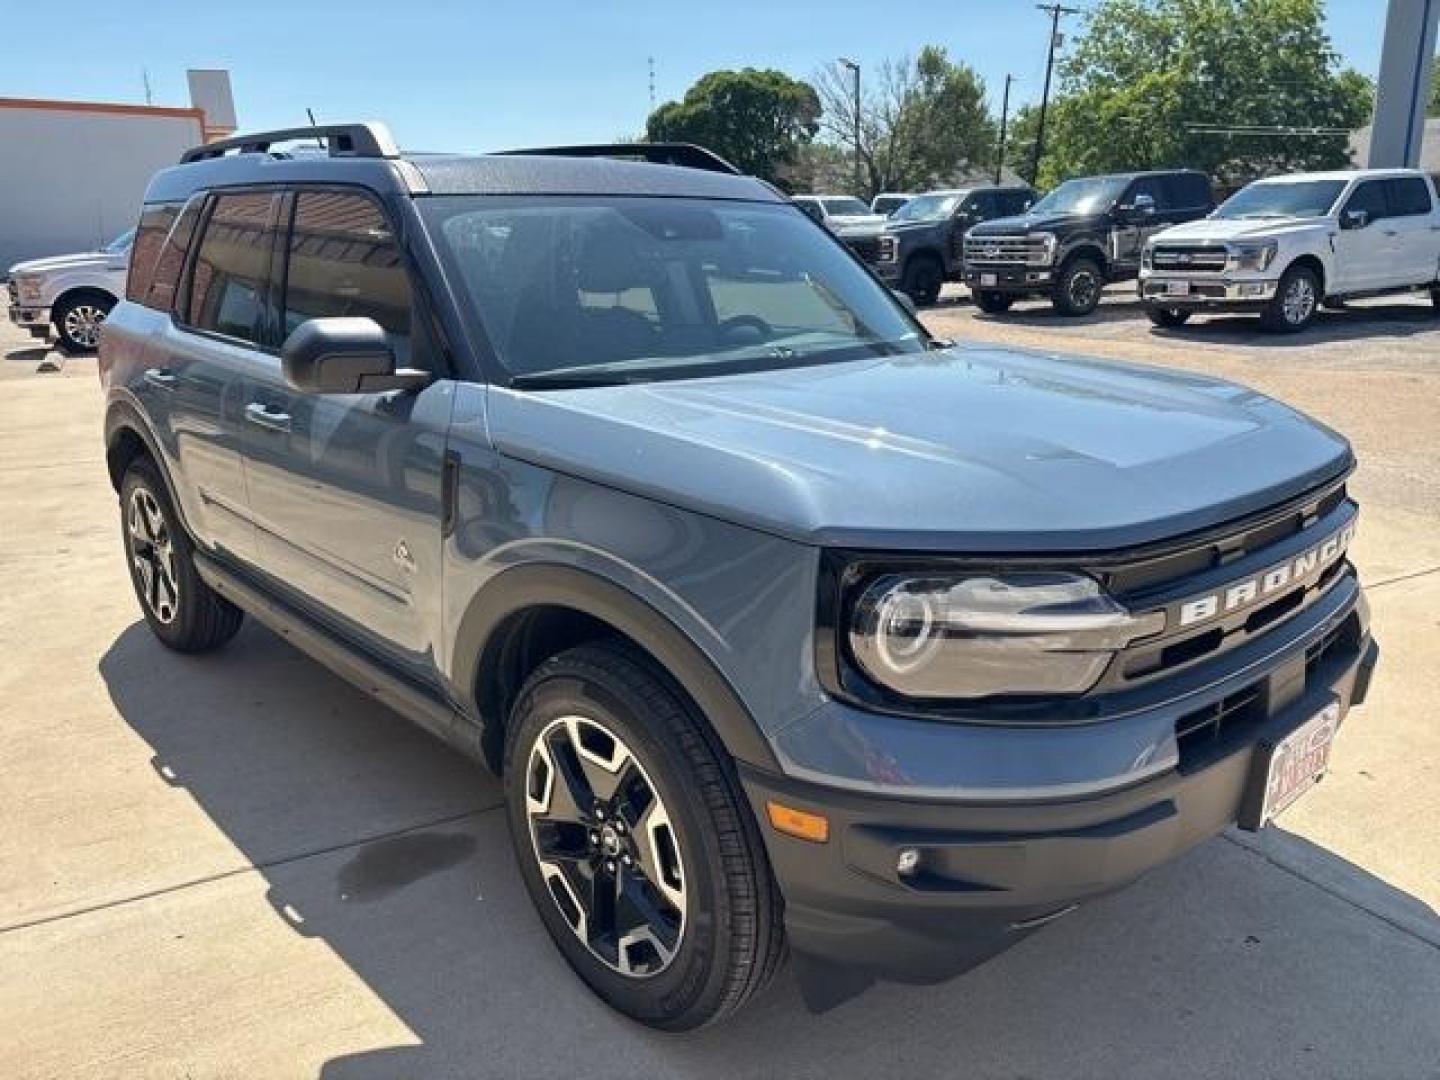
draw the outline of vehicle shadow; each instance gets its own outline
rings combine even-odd
[[[1427,301],[1368,303],[1335,310],[1322,310],[1311,325],[1299,333],[1269,333],[1259,329],[1256,315],[1231,315],[1199,313],[1182,328],[1151,327],[1151,334],[1173,340],[1263,348],[1287,349],[1357,340],[1373,341],[1380,337],[1403,338],[1440,331],[1440,313]],[[1143,317],[1136,304],[1136,314]]]
[[[608,1012],[572,975],[545,936],[514,867],[496,781],[252,624],[223,653],[203,659],[168,654],[138,622],[114,640],[99,666],[118,713],[149,748],[158,780],[184,789],[264,877],[274,915],[294,932],[325,942],[413,1034],[418,1043],[334,1056],[319,1072],[328,1080],[501,1076],[865,1077],[891,1074],[1025,1077],[1425,1075],[1440,1057],[1434,1002],[1440,999],[1440,922],[1424,904],[1301,838],[1272,830],[1261,852],[1227,839],[1213,841],[1120,894],[1092,904],[961,979],[933,988],[881,984],[823,1015],[807,1014],[788,970],[763,997],[729,1023],[684,1037],[658,1034]],[[1375,907],[1404,907],[1408,922],[1375,915],[1340,893]],[[1324,889],[1302,879],[1296,867],[1323,866]]]

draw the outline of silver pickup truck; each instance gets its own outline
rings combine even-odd
[[[93,352],[98,345],[100,325],[123,294],[135,230],[129,230],[98,251],[51,257],[21,262],[9,268],[7,279],[9,321],[29,330],[37,338],[48,338],[52,327],[62,347],[71,352]]]

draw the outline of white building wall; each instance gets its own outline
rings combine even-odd
[[[78,104],[73,110],[0,103],[0,278],[11,264],[25,259],[96,249],[135,224],[144,190],[154,171],[178,162],[182,151],[203,141],[200,116],[179,111],[101,111]]]

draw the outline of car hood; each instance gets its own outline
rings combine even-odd
[[[113,255],[103,252],[88,252],[43,258],[25,261],[12,265],[7,272],[12,276],[20,274],[41,274],[64,270],[91,268],[101,269],[124,266],[126,259],[124,255]]]
[[[1166,229],[1156,236],[1156,240],[1215,241],[1270,237],[1278,233],[1294,231],[1300,229],[1325,226],[1328,219],[1320,218],[1222,219],[1218,218],[1207,218],[1186,223]]]
[[[945,219],[931,220],[899,221],[892,219],[888,219],[885,225],[885,231],[897,235],[902,235],[925,231],[932,231],[944,225]]]
[[[827,218],[827,224],[834,230],[873,227],[883,226],[888,219],[882,215],[869,214],[861,215],[833,215]]]
[[[994,219],[974,225],[968,233],[972,236],[1009,236],[1037,231],[1070,230],[1082,225],[1095,222],[1101,215],[1093,214],[1027,214],[1004,218]]]
[[[1164,539],[1265,509],[1349,468],[1350,447],[1338,434],[1251,389],[1190,373],[1015,350],[970,347],[753,374],[622,386],[534,392],[493,389],[488,412],[492,435],[500,452],[562,472],[810,543],[853,547],[995,552],[1106,549]]]

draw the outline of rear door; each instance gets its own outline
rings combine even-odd
[[[1383,225],[1392,246],[1393,256],[1391,262],[1395,275],[1393,285],[1408,286],[1435,282],[1440,268],[1440,223],[1429,182],[1419,175],[1389,178],[1385,182],[1389,213]]]
[[[260,565],[273,584],[303,609],[365,649],[424,682],[433,675],[432,632],[439,621],[442,465],[454,384],[440,377],[421,391],[339,395],[307,394],[291,389],[283,378],[279,356],[273,354],[248,380],[245,397],[247,470],[252,507],[260,533]],[[378,199],[356,190],[299,188],[286,199],[275,345],[307,319],[337,316],[369,316],[385,329],[400,366],[436,370],[438,352],[427,315],[423,314],[395,225]]]

